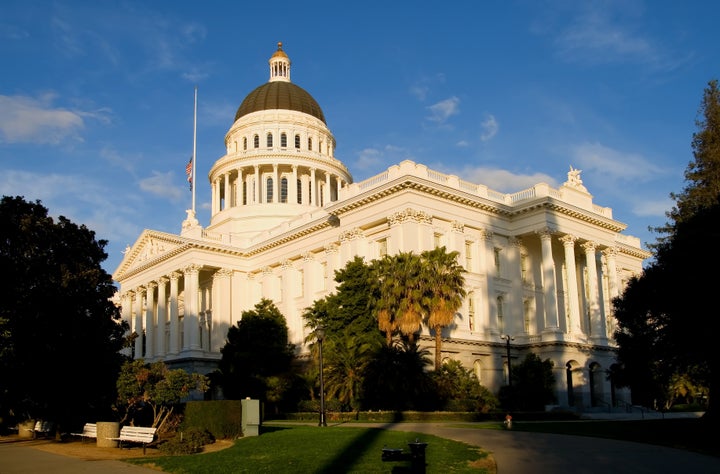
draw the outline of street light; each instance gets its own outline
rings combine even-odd
[[[505,334],[500,336],[502,340],[506,341],[507,358],[508,372],[508,386],[512,386],[511,371],[511,365],[510,344],[513,339],[514,341],[514,337],[508,334]]]
[[[325,337],[325,329],[320,325],[315,332],[319,347],[319,358],[320,392],[320,415],[319,426],[326,427],[327,425],[326,421],[325,404],[324,384],[323,363],[323,341]]]

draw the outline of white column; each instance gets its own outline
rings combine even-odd
[[[545,312],[544,329],[550,331],[557,331],[559,327],[555,267],[552,252],[552,231],[549,229],[544,229],[538,232],[541,241],[542,263],[542,283],[544,299],[545,299],[544,306]]]
[[[128,332],[124,335],[132,334],[133,329],[132,312],[132,298],[133,294],[132,291],[128,291],[123,293],[121,303],[121,316],[123,321],[127,323],[128,327]],[[122,350],[122,353],[125,355],[130,356],[132,352],[129,347]]]
[[[567,272],[567,279],[566,298],[568,298],[569,314],[570,323],[568,329],[569,333],[579,334],[582,332],[580,324],[579,300],[574,246],[577,238],[569,234],[559,238],[563,244],[565,252],[565,260]]]
[[[199,331],[198,302],[199,274],[200,267],[196,265],[190,265],[183,270],[185,275],[184,304],[185,308],[184,321],[184,339],[183,350],[200,350]]]
[[[254,167],[255,175],[255,190],[254,188],[255,203],[258,204],[261,202],[260,199],[260,191],[261,187],[260,184],[260,180],[259,165],[255,165]]]
[[[146,287],[145,323],[146,338],[145,345],[145,358],[153,358],[155,355],[155,349],[154,344],[155,336],[154,332],[155,328],[155,289],[158,285],[154,282],[150,282]]]
[[[277,164],[273,164],[273,198],[272,202],[277,203],[281,202],[280,201],[278,192],[279,190],[279,181],[278,166]]]
[[[317,205],[317,191],[316,172],[316,168],[311,168],[310,183],[310,196],[308,204]]]
[[[297,177],[298,177],[297,173],[298,169],[297,165],[292,165],[292,180],[289,187],[289,191],[290,195],[288,197],[288,203],[297,204],[297,194],[298,190],[297,187]]]
[[[224,345],[226,336],[229,329],[232,324],[231,310],[232,302],[231,279],[233,271],[229,269],[223,268],[214,273],[213,277],[213,281],[211,323],[210,346],[208,350],[214,352],[219,352]]]
[[[598,277],[596,259],[596,249],[597,245],[593,242],[587,242],[581,245],[585,251],[587,271],[588,275],[588,304],[590,312],[590,325],[589,332],[592,338],[601,341],[607,340],[606,333],[605,323],[601,310],[600,312],[598,285]]]
[[[224,174],[224,204],[223,209],[227,209],[227,208],[231,207],[231,203],[230,182],[230,177],[228,172],[227,172],[225,173]]]
[[[172,272],[170,275],[170,295],[169,308],[170,330],[170,341],[168,350],[170,354],[177,354],[179,351],[179,322],[178,299],[178,283],[181,273],[177,272]]]
[[[157,304],[158,310],[158,316],[156,344],[156,354],[161,357],[164,357],[167,351],[166,342],[166,335],[168,318],[167,305],[167,292],[166,294],[168,279],[167,277],[162,277],[158,279],[158,300]]]
[[[339,200],[342,186],[342,181],[339,175],[337,176],[336,177],[336,194],[337,200]]]
[[[481,321],[480,326],[475,330],[482,330],[487,334],[493,336],[499,333],[496,322],[496,318],[491,318],[493,301],[495,297],[494,282],[495,271],[494,260],[493,232],[484,229],[480,229],[480,253],[479,257],[480,261],[480,273],[485,277],[481,281],[481,287],[479,292],[482,296],[481,305],[476,306],[476,312],[478,312]]]
[[[608,285],[609,297],[611,300],[619,296],[618,274],[617,271],[616,257],[618,252],[615,247],[603,249],[603,253],[606,258],[608,273]]]
[[[511,335],[520,335],[526,333],[524,325],[523,284],[522,278],[521,261],[523,248],[522,241],[518,238],[512,237],[509,240],[508,253],[508,267],[512,290],[506,299],[507,303],[507,307],[504,315],[505,321],[505,327]]]
[[[329,205],[331,201],[331,191],[330,193],[331,185],[331,177],[330,173],[326,171],[325,173],[326,181],[324,193],[324,203],[325,205]]]
[[[235,202],[235,206],[243,205],[243,172],[241,168],[238,168],[237,171],[238,175],[236,181]]]
[[[142,343],[144,335],[143,328],[143,293],[145,288],[141,286],[136,288],[135,295],[135,318],[134,331],[138,336],[135,340],[135,359],[141,359],[144,357],[143,350],[143,345]]]

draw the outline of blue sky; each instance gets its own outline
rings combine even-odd
[[[614,218],[629,225],[626,232],[650,243],[656,239],[647,227],[662,225],[672,202],[668,195],[684,188],[683,172],[692,158],[691,140],[704,87],[719,75],[720,55],[720,1],[492,1],[236,2],[4,0],[0,6],[0,194],[42,201],[53,216],[63,215],[94,230],[98,238],[109,240],[106,270],[112,273],[122,259],[122,250],[146,228],[178,233],[192,201],[183,170],[192,153],[194,87],[198,86],[198,218],[203,226],[209,223],[209,186],[206,177],[212,163],[224,154],[224,139],[240,103],[251,90],[269,79],[268,60],[280,40],[292,61],[291,79],[317,99],[337,142],[336,156],[348,166],[356,182],[367,178],[406,158],[503,192],[515,192],[542,181],[557,186],[565,181],[570,165],[582,170],[582,180],[597,204],[613,208]]]

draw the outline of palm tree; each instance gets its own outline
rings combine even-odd
[[[435,331],[435,369],[440,370],[441,363],[442,328],[448,326],[453,323],[456,311],[459,309],[466,294],[464,287],[464,268],[456,262],[459,253],[455,251],[448,253],[447,249],[443,246],[421,253],[425,295],[424,304],[427,309],[427,323],[430,329]]]
[[[360,394],[366,368],[378,348],[377,340],[359,335],[352,335],[346,331],[328,340],[327,363],[325,367],[325,377],[328,397],[337,398],[339,402],[356,410],[360,410]]]
[[[386,255],[380,260],[373,261],[373,267],[378,284],[374,305],[377,312],[379,329],[386,334],[386,342],[389,347],[392,343],[392,337],[395,331],[399,331],[403,335],[407,337],[410,342],[414,342],[415,334],[420,328],[423,317],[423,300],[422,267],[420,257],[412,252],[402,252],[392,256]]]

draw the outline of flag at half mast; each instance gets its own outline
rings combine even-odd
[[[188,184],[189,182],[190,189],[192,192],[193,186],[193,158],[191,157],[185,168]]]

